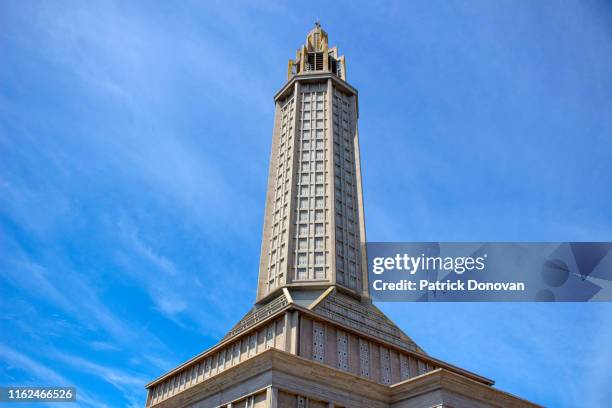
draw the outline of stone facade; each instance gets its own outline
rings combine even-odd
[[[148,384],[147,407],[304,408],[327,407],[533,407],[537,405],[493,388],[493,381],[431,357],[369,301],[365,249],[365,229],[357,127],[358,111],[358,92],[346,82],[346,64],[336,48],[328,48],[328,37],[318,24],[307,36],[306,43],[289,62],[288,81],[275,96],[276,107],[256,303],[218,344]]]

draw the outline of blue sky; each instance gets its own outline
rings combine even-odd
[[[215,343],[254,301],[273,114],[272,96],[284,83],[287,59],[292,57],[317,17],[347,59],[349,82],[360,90],[360,131],[368,240],[377,241],[533,241],[612,240],[612,4],[594,1],[521,1],[307,2],[307,7],[289,2],[0,2],[0,384],[69,384],[78,387],[82,406],[103,407],[143,406],[145,382]],[[500,388],[551,407],[602,406],[612,397],[612,305],[608,304],[384,304],[378,305],[430,354],[494,379]]]

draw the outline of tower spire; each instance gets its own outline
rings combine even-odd
[[[345,60],[344,56],[339,56],[337,47],[329,48],[328,41],[328,34],[321,27],[320,20],[315,21],[315,26],[307,35],[305,44],[297,50],[295,60],[289,60],[288,65],[287,81],[296,75],[305,75],[317,72],[329,72],[346,81],[346,75]]]

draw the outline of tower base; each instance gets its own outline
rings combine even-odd
[[[360,301],[332,288],[310,291],[283,289],[281,295],[262,304],[255,305],[218,344],[147,385],[149,392],[147,407],[232,408],[293,408],[344,407],[348,408],[511,407],[537,407],[537,405],[491,387],[494,381],[429,356],[369,301]]]

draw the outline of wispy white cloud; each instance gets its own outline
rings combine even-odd
[[[124,271],[132,275],[147,291],[151,300],[155,304],[159,311],[179,325],[185,328],[186,322],[195,323],[198,329],[219,336],[224,333],[228,303],[226,298],[215,295],[223,286],[231,284],[231,274],[226,277],[221,275],[218,279],[209,277],[209,281],[206,285],[198,284],[199,280],[191,271],[186,272],[179,269],[174,262],[147,243],[133,224],[124,219],[116,225],[125,248],[121,251],[118,260]],[[134,262],[134,254],[143,258],[149,267],[144,267],[140,261]]]
[[[34,320],[36,327],[30,327],[26,321],[21,326],[24,330],[45,338],[69,336],[86,343],[98,350],[108,350],[129,347],[137,341],[140,346],[137,352],[147,350],[151,353],[168,352],[166,346],[152,333],[144,327],[139,327],[131,324],[115,312],[101,299],[94,282],[85,274],[74,271],[61,260],[54,256],[46,260],[52,264],[48,267],[32,261],[17,242],[7,239],[5,243],[10,252],[0,257],[0,265],[4,269],[0,278],[29,296],[44,302],[40,310],[32,309],[29,318]],[[100,336],[102,332],[102,338],[110,338],[112,342],[99,340],[90,343],[88,339],[93,335]],[[61,316],[53,316],[49,310],[56,310]],[[19,315],[12,318],[18,321],[24,316]],[[48,326],[49,331],[39,332]]]
[[[7,346],[0,344],[0,354],[3,360],[9,364],[14,368],[27,371],[37,378],[59,386],[71,386],[71,382],[55,371],[35,361],[29,357]]]
[[[69,314],[73,317],[87,325],[95,323],[120,340],[132,339],[137,337],[129,326],[114,315],[104,303],[100,301],[91,284],[87,280],[83,274],[77,274],[67,268],[57,265],[58,270],[51,271],[41,265],[30,260],[17,244],[13,243],[13,257],[8,259],[5,255],[2,260],[6,268],[3,277],[15,286],[32,294]]]
[[[44,365],[32,358],[3,344],[0,344],[0,357],[3,362],[12,368],[26,373],[38,386],[53,386],[68,387],[73,386],[76,384],[69,380],[54,370]],[[97,398],[92,396],[88,391],[78,386],[77,391],[77,401],[85,406],[105,408],[109,406]],[[19,385],[24,385],[20,381]]]
[[[136,231],[132,231],[129,237],[130,241],[129,241],[136,253],[144,258],[148,261],[153,264],[154,267],[172,277],[176,275],[177,273],[174,263],[164,256],[156,253],[150,246],[145,245],[143,241],[137,236]]]
[[[175,362],[170,361],[162,357],[148,353],[143,353],[142,358],[157,367],[162,371],[166,371],[170,370]]]
[[[135,389],[140,390],[144,384],[146,384],[148,379],[134,373],[130,373],[123,370],[108,366],[99,364],[84,358],[59,352],[54,354],[54,358],[66,363],[72,368],[99,376],[112,385],[121,390],[126,391]]]
[[[117,351],[119,350],[118,346],[109,342],[101,341],[90,341],[89,346],[93,349],[97,351]]]
[[[59,352],[53,354],[55,359],[62,362],[73,369],[91,375],[99,377],[119,390],[123,392],[125,398],[130,404],[141,403],[144,398],[145,391],[142,387],[147,383],[148,379],[138,374],[129,372],[124,370],[94,362],[88,359]]]

